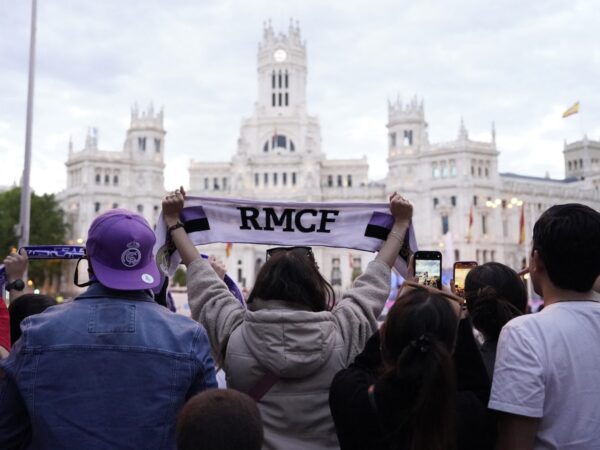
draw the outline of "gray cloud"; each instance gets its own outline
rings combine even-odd
[[[583,130],[593,138],[600,139],[600,91],[595,87],[600,73],[600,48],[594,31],[600,15],[592,0],[527,2],[506,0],[491,3],[461,0],[323,2],[314,0],[285,4],[273,1],[127,1],[109,0],[101,2],[56,0],[39,3],[37,76],[35,104],[33,186],[39,191],[62,190],[66,180],[64,169],[69,135],[80,148],[88,125],[99,127],[101,148],[120,149],[128,122],[129,106],[134,102],[165,107],[167,134],[167,184],[186,178],[189,159],[228,159],[234,152],[241,119],[251,113],[256,94],[255,59],[263,21],[272,17],[274,27],[286,31],[289,16],[299,19],[308,47],[309,68],[308,109],[321,118],[324,150],[331,158],[368,155],[373,178],[385,175],[387,100],[398,92],[407,100],[414,94],[424,97],[432,141],[454,139],[462,115],[472,136],[489,141],[491,121],[496,120],[501,170],[562,177],[562,141],[580,138]],[[3,185],[20,178],[24,133],[29,27],[29,2],[0,0],[0,154]],[[562,120],[560,113],[578,99],[582,102],[581,116]]]

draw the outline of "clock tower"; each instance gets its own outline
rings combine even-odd
[[[259,44],[258,55],[258,108],[270,116],[287,116],[306,112],[306,88],[307,72],[305,43],[301,39],[299,24],[290,21],[287,35],[283,33],[275,34],[270,21],[264,27],[262,42]]]

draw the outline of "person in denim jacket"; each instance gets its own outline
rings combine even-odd
[[[52,307],[40,314],[27,318],[22,325],[22,337],[16,342],[10,355],[0,366],[0,448],[73,449],[176,449],[175,426],[178,412],[189,397],[203,390],[216,387],[214,367],[205,330],[193,320],[173,313],[154,301],[151,291],[161,279],[152,252],[155,236],[145,219],[127,210],[115,209],[96,218],[90,227],[86,248],[91,276],[88,289],[72,302]]]

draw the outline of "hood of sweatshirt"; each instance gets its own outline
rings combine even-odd
[[[329,311],[317,312],[307,311],[289,303],[277,300],[262,301],[258,299],[253,307],[256,311],[247,311],[242,332],[243,338],[254,357],[264,367],[280,378],[303,378],[319,370],[332,354],[336,337],[336,330],[332,315]]]

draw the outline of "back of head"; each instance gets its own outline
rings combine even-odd
[[[258,274],[252,291],[248,299],[250,305],[254,299],[269,300],[280,300],[303,305],[312,311],[324,311],[331,308],[330,302],[335,298],[333,288],[323,277],[319,271],[312,254],[304,247],[286,249],[273,254],[264,264]]]
[[[493,262],[476,267],[469,272],[465,280],[465,298],[468,310],[475,328],[482,332],[487,340],[497,340],[503,326],[512,319],[526,312],[527,304],[527,292],[523,282],[514,270],[502,264]]]
[[[591,290],[596,279],[600,274],[600,213],[587,206],[579,204],[554,205],[543,213],[534,226],[533,235],[533,251],[537,251],[544,264],[550,281],[557,287],[561,289],[579,292],[587,292]]]
[[[49,307],[57,304],[56,300],[50,296],[38,294],[26,294],[19,297],[11,303],[9,307],[10,323],[11,344],[13,344],[20,338],[21,334],[20,324],[25,318],[42,312]]]
[[[439,450],[453,448],[455,444],[454,421],[454,406],[456,389],[452,356],[458,325],[458,316],[447,299],[440,295],[423,290],[416,290],[398,298],[388,314],[382,332],[382,354],[386,370],[384,377],[390,379],[404,391],[410,393],[412,404],[408,407],[406,429],[410,433],[411,449],[422,449]]]
[[[260,450],[263,442],[263,427],[259,411],[254,401],[247,395],[231,389],[214,389],[197,394],[189,400],[180,412],[177,423],[177,442],[178,450]]]

